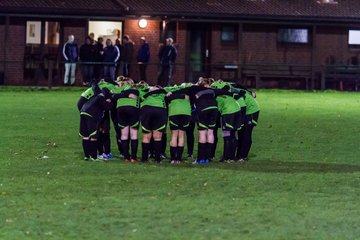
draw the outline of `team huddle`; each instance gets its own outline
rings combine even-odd
[[[171,132],[170,147],[170,163],[175,164],[181,164],[186,137],[187,149],[187,155],[192,158],[195,140],[194,135],[195,126],[197,125],[198,133],[197,156],[192,164],[205,164],[210,162],[214,159],[218,138],[218,128],[222,129],[223,147],[223,152],[220,162],[242,162],[247,161],[252,142],[252,131],[258,120],[260,108],[255,98],[256,94],[240,85],[209,78],[200,78],[196,84],[186,83],[169,87],[150,86],[144,82],[134,83],[131,78],[120,77],[115,81],[101,81],[97,83],[92,83],[91,87],[82,93],[78,103],[78,108],[80,112],[80,132],[85,160],[102,161],[113,158],[110,149],[110,122],[112,120],[115,130],[118,148],[125,162],[138,163],[138,128],[142,129],[142,145],[141,162],[148,162],[150,158],[154,158],[155,162],[160,163],[164,158],[167,141],[166,133],[168,124]]]

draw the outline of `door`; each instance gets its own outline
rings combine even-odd
[[[189,31],[189,45],[188,43],[189,49],[188,61],[189,65],[188,78],[190,82],[197,82],[199,77],[210,77],[210,70],[211,68],[210,63],[211,63],[210,59],[211,29],[211,25],[207,23],[188,23]]]

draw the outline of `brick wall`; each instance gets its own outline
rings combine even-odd
[[[0,72],[3,72],[4,70],[5,51],[5,41],[5,25],[1,20],[0,23]]]
[[[149,20],[148,25],[145,29],[141,29],[138,25],[138,20],[126,20],[124,23],[124,34],[128,34],[134,43],[135,43],[133,57],[133,63],[130,72],[130,76],[136,80],[140,80],[139,72],[136,63],[136,59],[138,50],[140,46],[140,37],[145,37],[150,46],[150,61],[147,70],[148,83],[152,84],[156,84],[157,80],[159,59],[158,58],[158,52],[162,44],[160,41],[160,21]],[[186,25],[183,23],[179,23],[178,28],[177,35],[177,39],[175,39],[175,45],[178,51],[178,56],[176,62],[178,64],[175,69],[173,83],[181,83],[184,81],[184,77],[185,67],[184,68],[185,58],[184,49],[186,37]]]
[[[26,22],[23,20],[15,20],[17,21],[10,20],[9,32],[7,38],[9,42],[7,44],[8,46],[6,50],[6,54],[5,77],[5,84],[19,85],[24,83],[24,66],[23,62],[24,58],[25,46]]]
[[[244,25],[244,29],[242,38],[243,42],[242,60],[244,64],[292,64],[307,65],[311,63],[311,45],[294,44],[286,46],[282,45],[277,42],[277,32],[279,26],[273,25],[249,25]]]
[[[127,34],[134,43],[133,62],[131,66],[130,73],[130,77],[134,78],[136,81],[140,80],[139,70],[136,62],[137,54],[141,44],[140,39],[141,37],[145,37],[150,47],[150,60],[149,64],[147,68],[147,74],[148,82],[154,85],[157,81],[158,58],[157,57],[159,47],[160,31],[160,21],[148,21],[148,25],[145,29],[141,29],[138,25],[138,20],[126,20],[124,23],[124,30],[123,35]]]
[[[315,60],[318,65],[326,64],[326,63],[332,55],[335,64],[348,64],[351,57],[355,57],[359,58],[359,53],[360,53],[359,49],[349,47],[348,42],[348,28],[344,27],[340,28],[340,27],[335,28],[329,27],[322,27],[317,29],[316,45],[318,46],[315,57]]]
[[[179,22],[178,25],[177,35],[176,44],[177,51],[178,53],[176,62],[177,64],[174,75],[174,83],[176,84],[180,84],[187,81],[186,65],[187,61],[186,57],[187,41],[187,26],[185,22]]]

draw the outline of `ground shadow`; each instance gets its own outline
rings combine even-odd
[[[194,165],[186,163],[180,165],[175,167],[184,168],[192,168],[196,167],[203,168],[216,168],[229,170],[240,171],[246,171],[268,173],[349,173],[360,172],[360,165],[343,164],[335,163],[326,163],[306,162],[302,162],[268,161],[249,161],[244,163],[233,163],[229,164],[217,162],[205,165]],[[164,163],[160,166],[170,166],[172,165]]]

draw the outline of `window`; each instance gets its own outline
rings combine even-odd
[[[238,26],[234,24],[229,25],[228,23],[227,25],[223,25],[221,28],[221,42],[224,44],[237,44],[238,38]]]
[[[42,22],[40,21],[27,21],[26,34],[26,44],[41,44],[41,36]],[[56,45],[60,44],[59,43],[59,38],[60,26],[59,22],[54,22],[46,21],[45,24],[45,44]]]
[[[360,30],[349,30],[348,37],[348,44],[353,46],[360,46]]]
[[[27,79],[35,79],[42,76],[47,76],[48,60],[56,60],[58,55],[58,46],[60,43],[60,23],[53,21],[26,21],[26,42],[24,58],[24,77]],[[39,69],[43,70],[44,75],[37,75],[36,72]],[[40,46],[43,42],[44,47]],[[54,69],[59,66],[53,66]]]
[[[59,45],[60,41],[60,23],[58,22],[47,22],[49,21],[45,22],[45,44],[54,45]]]
[[[309,43],[308,29],[303,29],[287,28],[283,28],[278,30],[277,38],[278,42],[283,43],[294,43],[305,44]]]
[[[41,21],[27,21],[26,34],[26,44],[41,44]]]
[[[160,42],[164,42],[166,38],[172,38],[176,43],[177,31],[177,22],[169,22],[164,21],[160,22]]]

